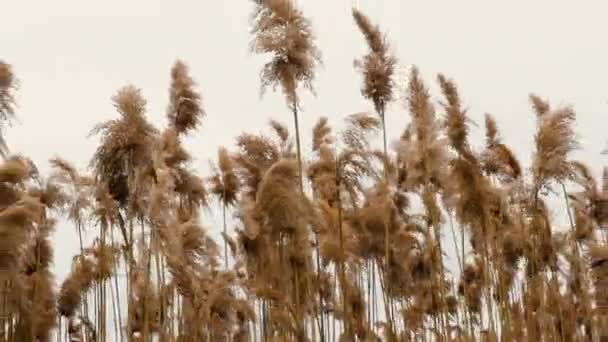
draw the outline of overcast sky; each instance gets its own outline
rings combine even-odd
[[[169,71],[176,58],[184,59],[200,87],[208,115],[201,129],[188,140],[197,168],[203,173],[220,145],[232,146],[235,136],[243,131],[256,132],[264,128],[270,117],[291,122],[282,97],[271,92],[260,99],[258,74],[264,58],[249,54],[248,18],[253,8],[248,0],[134,1],[107,0],[103,1],[57,0],[52,1],[0,0],[0,58],[13,65],[21,84],[18,99],[18,124],[5,134],[12,151],[29,155],[44,173],[48,170],[48,159],[58,154],[84,169],[96,146],[96,138],[86,138],[89,131],[96,123],[116,117],[109,98],[122,86],[131,83],[141,88],[148,102],[149,117],[158,126],[163,125],[168,96]],[[417,65],[437,96],[435,78],[439,71],[456,80],[473,120],[480,125],[474,134],[481,137],[484,112],[493,113],[507,142],[526,166],[531,152],[535,119],[528,105],[528,93],[535,92],[556,104],[573,104],[578,116],[577,128],[583,148],[576,156],[591,165],[599,176],[600,167],[608,161],[598,155],[608,139],[608,21],[608,1],[519,0],[511,1],[463,0],[459,1],[359,0],[356,5],[385,31],[401,65]],[[304,0],[299,4],[313,23],[323,55],[324,67],[318,70],[315,85],[318,96],[303,96],[302,130],[307,133],[320,115],[328,116],[333,124],[347,115],[372,108],[360,96],[360,79],[352,63],[365,52],[364,40],[355,27],[351,15],[352,0]],[[68,270],[71,257],[78,251],[73,226],[62,222],[57,228],[56,264],[58,277],[62,278]],[[389,134],[395,139],[409,120],[400,102],[388,112]],[[209,216],[206,223],[210,226],[219,220]]]

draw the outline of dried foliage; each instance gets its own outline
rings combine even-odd
[[[564,107],[553,110],[549,110],[547,105],[539,105],[534,102],[539,100],[534,96],[531,96],[534,108],[539,113],[539,106],[544,110],[542,115],[538,115],[538,122],[537,131],[535,137],[535,151],[532,163],[532,171],[533,181],[536,189],[540,189],[547,188],[550,181],[562,182],[572,176],[572,166],[568,159],[568,155],[578,147],[575,134],[572,126],[575,119],[575,113],[570,107]]]
[[[15,116],[15,100],[14,93],[17,87],[17,80],[16,80],[10,65],[0,60],[0,130],[12,122]],[[0,131],[0,154],[4,157],[7,153],[7,147],[2,133]]]
[[[239,188],[239,180],[236,173],[235,164],[227,149],[222,147],[218,151],[218,164],[213,176],[210,178],[211,188],[211,193],[218,197],[221,203],[229,207],[235,205],[237,201],[237,195]]]
[[[397,62],[395,57],[390,53],[388,44],[385,37],[380,31],[378,27],[373,25],[367,16],[353,8],[353,17],[357,26],[363,35],[368,45],[369,51],[361,60],[356,61],[355,65],[360,68],[363,74],[363,85],[361,91],[363,96],[373,102],[377,111],[383,115],[386,104],[390,102],[394,97],[393,84],[393,77],[395,66]]]
[[[157,133],[155,128],[148,122],[145,116],[145,110],[146,101],[142,96],[140,90],[132,86],[126,86],[117,92],[113,99],[114,104],[121,117],[97,125],[91,133],[100,135],[101,140],[91,162],[97,182],[107,184],[110,194],[121,206],[125,206],[135,190],[133,186],[136,170],[146,168],[150,162],[151,156],[150,150],[154,137]]]
[[[178,132],[183,133],[197,128],[200,123],[201,117],[205,115],[204,111],[201,104],[201,95],[194,90],[195,83],[189,75],[187,66],[183,62],[178,60],[175,63],[171,71],[171,82],[169,102],[169,107],[167,111],[167,116],[171,126],[175,128]]]
[[[1,126],[8,122],[14,118],[15,110],[14,106],[15,106],[14,92],[16,89],[16,81],[15,76],[10,65],[0,60],[0,118]]]
[[[262,73],[262,86],[280,86],[294,112],[295,132],[271,119],[268,134],[240,133],[233,148],[220,147],[209,177],[200,177],[193,169],[193,158],[181,139],[198,128],[204,115],[199,94],[185,64],[178,60],[172,68],[166,126],[157,130],[146,118],[146,100],[134,85],[121,88],[112,99],[120,116],[93,128],[100,141],[87,170],[81,171],[59,156],[51,160],[52,174],[46,179],[27,157],[4,154],[0,166],[0,341],[140,341],[473,341],[595,341],[608,336],[608,249],[604,231],[608,226],[608,168],[599,182],[585,164],[570,159],[578,144],[574,131],[575,113],[571,107],[551,107],[546,100],[532,94],[529,99],[538,120],[530,169],[524,169],[502,138],[496,119],[486,113],[484,143],[478,148],[470,138],[470,119],[455,82],[440,74],[437,79],[443,100],[436,104],[417,67],[409,73],[404,103],[411,121],[388,152],[384,106],[395,97],[392,80],[395,63],[383,34],[357,9],[352,13],[370,51],[359,63],[364,75],[362,95],[373,102],[379,115],[362,112],[348,115],[338,131],[321,117],[311,130],[311,155],[302,155],[297,120],[297,85],[310,85],[319,60],[308,19],[288,0],[259,0],[255,3],[253,51],[272,54]],[[80,249],[66,278],[58,286],[53,275],[55,226],[65,218],[76,230]],[[0,62],[0,119],[4,122],[14,115],[15,78],[9,65]],[[552,216],[556,185],[560,185],[569,225],[564,227]],[[204,208],[211,203],[210,195],[222,205],[223,227],[215,227]],[[385,149],[380,151],[374,138],[382,129]],[[216,232],[224,239],[224,252],[214,237]]]
[[[522,169],[517,159],[512,151],[501,140],[495,120],[490,114],[486,114],[485,120],[486,132],[486,145],[485,150],[482,154],[482,162],[484,171],[491,175],[495,175],[506,180],[516,180],[522,175]]]
[[[315,44],[311,23],[295,5],[292,0],[260,0],[255,2],[257,6],[253,16],[253,25],[252,32],[254,36],[252,43],[252,50],[257,53],[270,54],[272,60],[265,64],[261,72],[261,78],[262,90],[269,86],[273,87],[280,86],[289,104],[294,107],[298,105],[297,94],[298,85],[302,83],[305,87],[312,90],[312,82],[314,78],[314,69],[321,61],[320,53]]]

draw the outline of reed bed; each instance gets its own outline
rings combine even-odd
[[[313,127],[310,141],[302,141],[299,123],[301,91],[313,91],[315,72],[322,61],[310,20],[288,0],[257,0],[252,18],[251,51],[269,57],[260,72],[262,88],[280,89],[286,105],[285,122],[272,120],[266,133],[238,135],[234,146],[220,147],[210,175],[198,175],[182,140],[196,131],[206,116],[202,95],[186,64],[177,60],[171,69],[165,126],[157,128],[147,120],[146,100],[137,87],[128,84],[111,97],[118,116],[94,127],[90,134],[100,141],[87,170],[78,170],[62,157],[51,160],[52,174],[42,176],[29,158],[10,153],[9,145],[1,138],[0,191],[0,341],[480,341],[603,341],[608,335],[608,248],[605,231],[608,226],[608,168],[598,181],[591,170],[570,156],[579,146],[573,127],[576,116],[573,107],[555,106],[538,95],[530,94],[530,112],[538,119],[530,168],[525,169],[503,140],[494,118],[486,114],[484,144],[476,147],[469,139],[470,120],[455,81],[440,73],[436,78],[442,100],[433,102],[427,83],[414,65],[402,85],[395,75],[399,63],[380,27],[359,10],[353,10],[353,35],[359,31],[369,51],[354,62],[362,80],[361,94],[375,110],[349,115],[337,131],[322,116]],[[60,218],[73,224],[80,248],[67,278],[57,285],[54,279],[52,233]],[[15,117],[16,77],[9,63],[0,62],[0,128],[5,129]],[[400,101],[410,120],[399,137],[387,137],[387,105]],[[546,198],[559,195],[568,214],[568,224],[562,228],[551,216]],[[209,228],[201,212],[218,202],[223,225]],[[96,236],[90,245],[82,238],[85,231]],[[222,241],[211,239],[210,230],[221,232]]]

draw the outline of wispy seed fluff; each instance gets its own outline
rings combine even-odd
[[[377,112],[383,115],[386,104],[390,102],[394,97],[393,90],[393,83],[392,79],[397,61],[395,57],[389,53],[389,46],[384,36],[380,31],[378,27],[373,25],[367,16],[356,9],[353,9],[353,17],[357,26],[366,39],[370,51],[360,60],[356,60],[355,65],[363,72],[363,84],[361,90],[363,96],[373,102]]]
[[[201,103],[201,95],[194,89],[196,84],[189,74],[188,66],[178,59],[175,63],[171,71],[171,84],[169,92],[169,105],[167,111],[167,115],[170,125],[176,129],[180,133],[184,133],[196,129],[205,113]]]

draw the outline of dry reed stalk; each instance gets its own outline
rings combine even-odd
[[[261,75],[262,91],[268,86],[275,88],[280,85],[293,114],[296,142],[296,152],[299,174],[300,191],[304,194],[302,152],[298,111],[300,106],[297,90],[300,84],[312,90],[312,82],[314,78],[314,69],[321,61],[319,52],[315,45],[314,38],[309,20],[305,18],[300,10],[289,0],[263,0],[255,1],[256,9],[253,18],[253,32],[252,50],[258,53],[268,53],[272,54],[272,60],[264,65]],[[300,300],[300,285],[298,279],[294,287],[296,302],[296,312],[299,325],[303,325],[304,319],[301,315]],[[295,277],[300,278],[299,269],[295,268]]]

